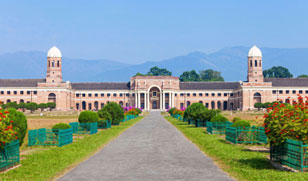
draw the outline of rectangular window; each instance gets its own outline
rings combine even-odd
[[[212,93],[211,96],[214,97],[215,95],[215,93]]]
[[[123,95],[122,93],[119,94],[121,98]]]
[[[305,93],[308,94],[308,90],[306,90]]]
[[[224,97],[227,97],[229,95],[226,93],[224,93]]]
[[[283,94],[283,91],[281,90],[279,90],[279,94]]]
[[[232,98],[234,94],[232,93],[230,93],[230,95]]]
[[[204,95],[201,93],[199,93],[199,96],[202,97]]]
[[[115,93],[114,92],[113,97],[116,97],[118,95]]]
[[[276,90],[272,90],[272,94],[276,94]]]
[[[135,93],[133,93],[132,96],[135,97]]]
[[[207,93],[205,93],[205,96],[208,97],[210,95]]]
[[[82,96],[83,97],[85,97],[87,95],[83,93]]]
[[[32,92],[34,93],[35,96],[37,93],[37,91]]]
[[[76,96],[77,97],[79,97],[81,95],[77,93]]]
[[[190,93],[187,93],[188,98],[190,95]]]
[[[289,90],[286,90],[286,94],[289,94]]]
[[[303,94],[303,91],[301,90],[299,90],[299,94]]]
[[[23,95],[24,93],[24,91],[20,91],[20,94]]]
[[[99,94],[95,93],[95,97],[98,97],[98,95]]]
[[[184,106],[184,104],[182,103],[180,103],[180,107],[183,108]]]
[[[104,97],[104,93],[101,93],[101,97]]]
[[[31,92],[29,91],[27,91],[28,96]]]
[[[92,94],[90,93],[89,92],[88,97],[92,97]]]
[[[107,97],[110,97],[111,94],[109,93],[107,93]]]
[[[184,96],[183,92],[182,94],[181,92],[180,96]]]
[[[221,93],[218,93],[219,98],[221,95]]]
[[[296,90],[293,90],[292,93],[295,94],[296,94]]]
[[[10,95],[10,91],[7,91],[7,94]]]
[[[131,95],[128,93],[127,92],[126,97],[129,97]]]
[[[193,93],[194,98],[196,95],[196,93]]]
[[[4,93],[4,91],[1,91],[2,96]]]
[[[157,92],[153,92],[153,97],[156,97],[157,96]]]
[[[209,103],[205,103],[205,107],[208,108],[209,107]]]
[[[17,91],[14,91],[14,95],[18,94],[17,93]]]
[[[175,93],[175,96],[177,96],[177,93]]]

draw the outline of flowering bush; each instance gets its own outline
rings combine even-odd
[[[173,109],[172,115],[179,115],[184,116],[184,111],[180,110],[175,108],[176,109]]]
[[[298,102],[294,101],[293,104],[275,102],[271,106],[267,108],[267,113],[264,114],[265,121],[264,122],[265,131],[269,141],[276,145],[283,143],[286,139],[290,139],[302,141],[306,144],[308,143],[308,96],[305,102],[302,96],[298,95]]]
[[[3,112],[4,113],[0,112],[0,149],[2,149],[5,144],[6,143],[10,142],[14,140],[18,139],[18,129],[17,127],[13,127],[13,120],[10,120],[9,115],[9,111],[5,111]]]

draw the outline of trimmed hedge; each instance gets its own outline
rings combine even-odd
[[[249,121],[245,120],[240,120],[236,121],[235,123],[233,123],[231,127],[250,127],[251,126]]]
[[[8,109],[9,112],[8,117],[11,120],[13,120],[13,124],[12,122],[13,127],[17,127],[18,128],[17,133],[18,131],[18,136],[20,147],[22,144],[28,129],[26,116],[21,112],[20,112],[13,108]]]
[[[88,111],[84,111],[82,112],[81,112],[78,118],[78,122],[81,123],[87,123],[98,122],[99,118],[97,113],[96,112]]]
[[[59,123],[55,125],[51,128],[54,130],[64,129],[68,129],[72,127],[68,124],[64,123]]]
[[[220,114],[215,115],[214,117],[212,117],[210,121],[213,122],[226,122],[229,120],[227,118]]]

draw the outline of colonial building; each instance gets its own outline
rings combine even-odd
[[[5,103],[12,102],[33,102],[40,103],[55,102],[58,110],[96,110],[100,109],[106,104],[111,101],[116,102],[124,106],[133,106],[149,110],[163,110],[169,107],[186,107],[195,102],[200,102],[210,109],[214,109],[233,110],[237,109],[244,110],[254,109],[254,104],[258,102],[271,102],[281,98],[285,102],[290,102],[297,99],[297,94],[308,95],[308,79],[288,79],[264,78],[262,68],[262,53],[258,47],[254,46],[249,51],[247,61],[248,70],[247,81],[243,82],[180,82],[178,77],[168,76],[139,76],[131,77],[129,82],[115,82],[77,83],[63,82],[62,77],[62,56],[61,52],[58,48],[53,47],[48,51],[47,58],[47,73],[45,79],[0,79],[0,100]]]

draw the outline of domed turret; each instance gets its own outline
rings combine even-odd
[[[256,46],[255,45],[249,50],[248,57],[262,57],[262,53],[260,49]]]
[[[53,48],[50,48],[48,52],[47,57],[51,57],[60,58],[62,57],[62,54],[60,50],[55,46],[51,47]]]

